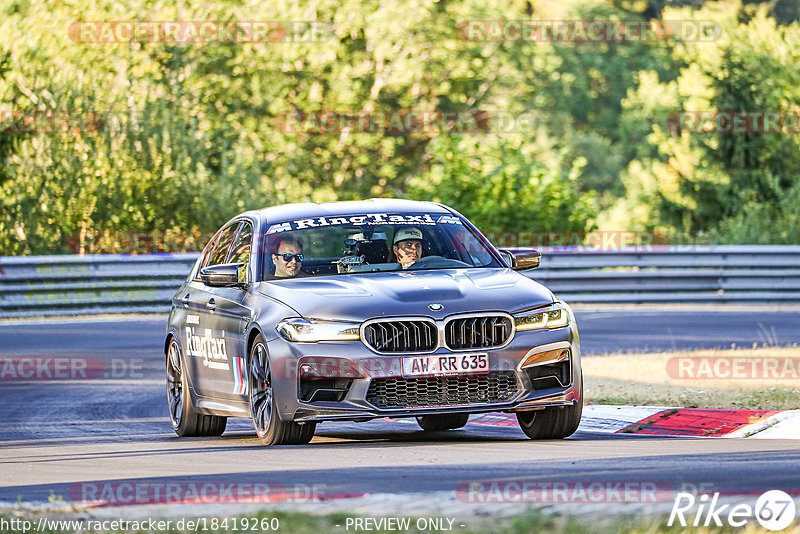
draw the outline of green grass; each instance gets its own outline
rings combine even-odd
[[[612,394],[607,394],[595,383],[587,387],[586,404],[652,406],[672,406],[688,408],[792,410],[800,408],[800,394],[796,388],[776,388],[772,391],[768,388],[757,390],[730,388],[685,388],[675,387],[649,391],[640,385],[627,385],[605,380],[603,385],[617,389],[629,389],[628,392],[616,391]]]
[[[800,380],[784,378],[774,379],[677,379],[670,376],[666,368],[671,358],[800,358],[800,347],[764,347],[751,349],[685,351],[662,353],[604,355],[583,358],[585,401],[590,404],[657,406],[671,406],[691,408],[751,409],[787,410],[800,408]]]

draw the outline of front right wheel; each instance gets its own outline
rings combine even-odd
[[[273,386],[273,376],[264,339],[259,333],[254,342],[250,354],[250,367],[248,388],[251,414],[255,429],[257,434],[266,445],[297,444],[304,444],[310,442],[315,432],[316,423],[307,423],[301,424],[282,420],[277,410]]]
[[[562,406],[548,407],[537,411],[517,412],[517,417],[520,427],[527,436],[532,439],[561,439],[572,435],[578,428],[582,412],[582,397],[579,402],[570,406]]]

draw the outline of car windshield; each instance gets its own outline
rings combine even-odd
[[[419,213],[372,213],[360,215],[328,216],[292,220],[268,224],[265,236],[265,279],[269,280],[299,277],[333,275],[387,271],[442,269],[455,269],[502,266],[476,235],[465,226],[459,217],[450,215]]]

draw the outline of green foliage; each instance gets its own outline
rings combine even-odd
[[[319,0],[311,4],[270,5],[229,0],[179,7],[163,0],[76,2],[39,5],[23,0],[13,0],[0,10],[0,111],[19,113],[70,112],[81,114],[91,128],[59,134],[0,133],[0,254],[64,253],[80,247],[90,232],[211,232],[239,211],[281,203],[398,196],[437,200],[453,205],[485,230],[657,229],[732,242],[794,242],[797,238],[795,215],[800,154],[797,135],[701,134],[677,131],[665,119],[676,110],[796,110],[800,101],[796,2],[786,0],[768,5],[616,0],[612,3],[478,0],[438,1]],[[725,29],[719,40],[607,43],[471,42],[458,33],[460,21],[529,19],[549,20],[715,20]],[[297,39],[283,43],[81,43],[66,30],[73,20],[313,21],[327,28],[312,41]],[[280,117],[327,110],[345,112],[498,110],[509,114],[532,113],[537,121],[534,131],[459,136],[448,132],[370,133],[345,130],[324,133],[284,130]]]
[[[460,139],[442,136],[434,140],[431,149],[432,155],[428,171],[420,174],[412,183],[408,195],[417,198],[428,198],[451,206],[463,213],[469,213],[472,221],[483,231],[590,231],[589,222],[597,215],[591,195],[582,195],[578,190],[576,178],[586,161],[580,158],[574,159],[570,168],[564,168],[564,153],[554,160],[552,169],[539,162],[528,147],[502,139]]]
[[[651,91],[662,96],[666,106],[649,101],[647,95],[639,94],[630,101],[648,102],[652,116],[663,118],[660,125],[656,122],[649,140],[659,153],[645,162],[643,174],[651,174],[652,178],[640,177],[640,183],[655,182],[646,201],[658,208],[649,222],[655,225],[661,224],[683,236],[705,236],[722,243],[794,243],[800,237],[792,204],[797,201],[798,173],[800,166],[800,138],[797,134],[754,131],[735,133],[718,132],[706,133],[680,129],[685,125],[668,124],[669,107],[687,111],[796,113],[800,105],[800,72],[795,68],[800,55],[800,43],[797,24],[782,28],[762,10],[744,26],[736,26],[732,13],[699,12],[696,17],[714,17],[722,22],[726,35],[714,43],[687,45],[683,54],[690,62],[690,68],[684,69],[675,83],[663,84]]]
[[[780,199],[772,203],[766,203],[756,198],[746,196],[751,190],[740,193],[740,197],[735,200],[742,206],[735,215],[724,218],[706,235],[706,241],[714,243],[723,242],[746,243],[787,244],[800,244],[800,183],[796,183],[789,189],[782,190]],[[773,189],[778,190],[777,183]]]

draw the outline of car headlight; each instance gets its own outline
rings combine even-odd
[[[514,315],[516,330],[550,329],[563,327],[569,325],[569,313],[565,306],[560,304],[556,304],[546,307],[521,313]]]
[[[299,342],[312,343],[322,341],[336,341],[359,340],[359,323],[327,321],[315,319],[292,318],[281,321],[277,326],[277,330],[284,339],[295,342]]]

